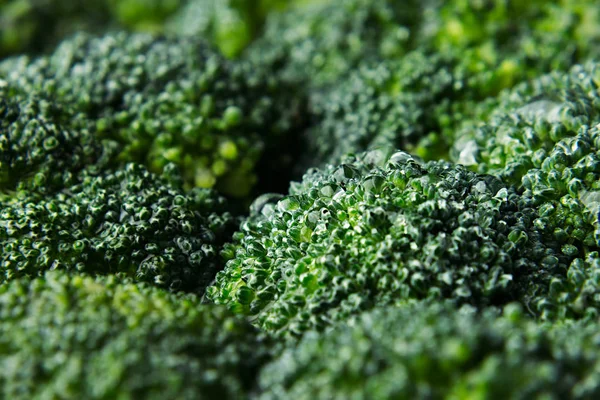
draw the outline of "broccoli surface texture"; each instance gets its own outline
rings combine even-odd
[[[103,399],[343,400],[446,399],[598,399],[600,395],[600,8],[595,0],[0,0],[0,399]]]

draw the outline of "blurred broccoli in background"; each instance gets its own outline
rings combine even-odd
[[[578,323],[540,324],[529,320],[518,306],[512,304],[507,306],[502,314],[493,309],[478,313],[471,307],[457,309],[444,303],[432,304],[418,303],[399,308],[385,308],[362,314],[354,326],[341,326],[323,334],[309,333],[298,345],[287,350],[276,360],[263,369],[260,377],[261,399],[345,399],[349,398],[364,399],[462,398],[493,399],[559,398],[590,399],[600,395],[600,381],[598,377],[600,361],[596,350],[599,338],[597,320],[589,324]]]
[[[116,398],[175,399],[241,398],[250,390],[259,367],[268,359],[268,343],[246,322],[215,306],[201,305],[198,297],[172,294],[157,289],[113,278],[96,278],[52,272],[33,280],[19,280],[0,286],[0,365],[0,396],[13,399],[56,398],[112,399]]]

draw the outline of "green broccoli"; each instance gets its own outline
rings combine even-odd
[[[600,160],[599,156],[600,92],[600,64],[592,63],[583,66],[576,66],[568,73],[553,73],[532,82],[519,85],[513,92],[502,95],[493,108],[485,124],[467,124],[453,150],[453,157],[455,161],[472,167],[480,172],[493,174],[512,184],[522,188],[524,196],[531,199],[539,210],[536,226],[562,243],[565,254],[585,257],[586,252],[600,250]]]
[[[287,350],[277,359],[262,370],[260,375],[261,399],[426,399],[529,399],[533,398],[556,399],[591,399],[600,396],[600,358],[597,350],[600,326],[595,322],[588,324],[579,323],[539,324],[525,317],[520,307],[512,304],[505,307],[503,315],[491,308],[479,313],[472,307],[457,309],[447,304],[428,304],[418,303],[398,308],[385,308],[362,314],[353,326],[341,324],[325,334],[309,333],[298,345]]]
[[[119,160],[123,163],[131,161],[146,164],[151,171],[159,173],[169,163],[176,163],[183,173],[187,187],[215,187],[226,194],[244,198],[250,193],[257,179],[258,164],[267,163],[280,170],[281,179],[286,179],[285,169],[292,161],[291,154],[299,135],[294,134],[294,128],[302,122],[299,100],[287,96],[285,85],[280,84],[265,71],[258,71],[246,62],[232,63],[224,59],[200,39],[167,39],[149,35],[117,33],[99,37],[80,35],[62,43],[53,54],[35,59],[24,57],[9,59],[0,64],[0,77],[26,96],[40,91],[55,101],[69,106],[94,121],[96,136],[116,141],[120,146]]]
[[[598,53],[600,34],[600,12],[595,1],[585,0],[533,0],[529,1],[509,0],[431,0],[429,9],[424,12],[423,30],[418,35],[417,46],[432,48],[442,54],[450,54],[461,59],[461,67],[467,79],[466,84],[483,95],[496,95],[501,89],[511,87],[522,80],[535,77],[542,73],[568,68],[577,62]]]
[[[283,13],[273,13],[267,20],[264,34],[248,48],[247,56],[262,67],[280,74],[288,81],[301,82],[313,86],[319,86],[332,83],[345,75],[365,58],[380,56],[390,57],[403,55],[410,47],[414,28],[419,25],[421,18],[421,1],[412,0],[399,2],[388,0],[348,0],[312,2],[293,7]]]
[[[18,99],[10,95],[11,90],[0,81],[0,192],[6,194],[14,191],[29,190],[45,193],[75,184],[78,172],[84,169],[90,170],[100,170],[113,162],[117,153],[116,143],[97,140],[91,130],[96,126],[84,116],[43,97],[35,94],[25,98]]]
[[[166,31],[181,36],[201,36],[206,38],[216,45],[223,54],[231,58],[239,57],[248,46],[261,35],[266,20],[270,15],[287,9],[304,6],[308,4],[316,3],[331,2],[331,0],[190,0],[166,23]]]
[[[452,108],[456,106],[460,97],[469,98],[462,83],[466,80],[454,71],[455,60],[414,50],[399,60],[390,60],[362,63],[345,79],[328,90],[316,91],[310,95],[310,114],[316,122],[306,131],[311,151],[307,151],[308,160],[304,164],[312,165],[337,164],[345,154],[358,152],[379,147],[394,147],[415,153],[427,159],[440,159],[446,152],[448,146],[439,134],[451,118]]]
[[[182,190],[176,171],[170,166],[162,177],[151,174],[140,165],[130,164],[114,172],[102,171],[98,176],[84,170],[78,178],[78,183],[51,194],[24,191],[0,200],[0,276],[0,283],[24,276],[37,276],[54,269],[95,274],[119,274],[172,290],[185,290],[202,294],[221,266],[218,254],[223,243],[229,239],[236,221],[228,211],[226,201],[209,189],[197,189],[187,192]]]
[[[32,280],[16,280],[0,287],[0,397],[8,399],[56,398],[103,399],[239,399],[252,388],[258,369],[268,358],[269,343],[244,321],[231,315],[222,308],[202,304],[196,296],[170,294],[159,289],[120,281],[116,277],[100,278],[64,274],[54,271]]]
[[[234,236],[235,243],[222,251],[229,262],[206,292],[208,299],[219,304],[226,304],[235,312],[249,315],[259,327],[279,335],[295,337],[310,329],[325,327],[333,321],[347,319],[361,310],[384,304],[427,298],[448,299],[478,306],[501,305],[511,301],[536,304],[547,295],[551,278],[564,275],[569,259],[560,253],[559,245],[539,235],[533,224],[537,210],[532,208],[510,187],[504,186],[498,178],[473,173],[462,167],[443,162],[420,164],[405,153],[396,153],[387,160],[381,150],[358,157],[349,157],[342,164],[308,172],[301,183],[291,185],[290,195],[278,201],[257,201],[254,213]]]

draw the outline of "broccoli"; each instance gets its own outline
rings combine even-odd
[[[62,43],[51,55],[34,59],[22,57],[7,60],[0,64],[0,76],[24,98],[38,91],[81,113],[94,122],[96,136],[117,141],[121,150],[118,157],[122,164],[133,161],[145,164],[151,171],[160,173],[168,163],[178,164],[184,176],[186,187],[215,187],[224,194],[241,197],[249,195],[257,179],[259,164],[266,163],[281,170],[280,179],[286,179],[284,168],[292,162],[291,151],[299,136],[294,134],[294,128],[301,123],[301,103],[285,93],[285,85],[280,85],[265,72],[256,71],[247,62],[229,63],[201,40],[160,38],[151,35],[118,33],[101,36],[79,35]]]
[[[282,64],[284,77],[291,69],[297,80],[317,83],[317,88],[309,90],[311,126],[307,133],[309,148],[303,166],[320,166],[326,163],[336,164],[344,154],[361,152],[379,145],[391,145],[418,155],[428,160],[447,159],[449,149],[455,140],[456,127],[464,120],[473,117],[483,99],[528,78],[550,71],[568,67],[596,52],[594,45],[574,38],[579,34],[578,21],[586,15],[588,28],[600,19],[600,13],[588,6],[571,4],[557,11],[556,1],[523,3],[499,1],[431,1],[420,4],[418,13],[404,2],[394,13],[389,12],[389,20],[409,26],[410,39],[400,54],[388,54],[375,48],[380,41],[357,46],[358,58],[349,57],[350,50],[328,49],[325,34],[318,36],[313,32],[323,25],[323,29],[340,30],[330,21],[335,13],[325,7],[339,8],[339,4],[305,9],[301,17],[290,12],[290,20],[277,27],[272,42],[286,43],[278,38],[294,38],[275,65]],[[390,2],[367,3],[354,0],[352,4],[361,12],[341,14],[339,18],[360,33],[362,29],[349,23],[353,18]],[[307,69],[308,60],[294,60],[295,54],[324,59],[322,68]],[[263,49],[258,40],[256,58],[269,60],[269,51],[277,51],[277,46],[270,42]],[[337,67],[330,53],[340,55],[342,67],[321,80],[321,71]],[[313,29],[297,29],[297,20]],[[367,34],[357,33],[356,37],[361,38]]]
[[[498,178],[473,173],[462,167],[443,162],[419,163],[405,153],[396,153],[386,160],[384,151],[374,151],[362,156],[346,158],[340,165],[308,172],[301,183],[292,184],[289,196],[278,201],[262,202],[234,236],[235,244],[225,247],[223,254],[229,261],[206,292],[207,298],[215,303],[228,305],[234,312],[250,315],[258,327],[285,337],[295,337],[310,329],[320,329],[335,321],[350,318],[359,311],[383,304],[428,298],[449,298],[458,303],[470,303],[477,306],[500,305],[513,301],[536,304],[548,295],[550,280],[555,276],[562,277],[570,259],[561,254],[558,244],[541,236],[533,226],[537,210],[531,207],[509,186],[505,186]]]
[[[103,171],[97,176],[86,170],[79,174],[78,183],[50,194],[24,191],[0,200],[0,276],[0,283],[26,276],[36,276],[55,269],[93,274],[118,274],[172,290],[185,290],[202,294],[221,266],[218,254],[223,243],[230,238],[236,219],[229,213],[226,201],[209,189],[197,189],[187,192],[182,189],[172,165],[162,177],[151,174],[138,164],[130,164],[115,171]]]
[[[599,135],[598,130],[600,122],[599,63],[590,63],[584,66],[576,66],[568,73],[552,73],[532,82],[520,85],[512,92],[499,97],[495,108],[487,104],[489,116],[485,124],[467,124],[453,150],[453,157],[457,162],[468,165],[481,172],[495,175],[523,190],[523,195],[531,200],[540,211],[535,223],[539,229],[552,235],[563,245],[563,253],[585,256],[586,252],[600,250],[599,200],[600,180]]]
[[[440,159],[446,152],[447,146],[436,133],[441,131],[444,123],[451,118],[450,113],[460,96],[468,97],[463,88],[464,78],[454,71],[455,60],[420,51],[409,52],[403,59],[363,63],[345,79],[328,90],[315,91],[310,97],[310,114],[315,122],[306,133],[311,151],[307,151],[308,159],[303,163],[311,165],[337,164],[345,154],[358,152],[379,147],[392,147],[406,150],[430,159]]]
[[[98,140],[91,131],[95,125],[81,114],[74,112],[68,107],[64,107],[37,94],[18,99],[10,95],[10,87],[0,87],[0,192],[5,194],[17,191],[29,190],[44,193],[48,193],[76,183],[78,172],[84,169],[89,171],[98,170],[111,165],[116,157],[117,147],[115,142]]]
[[[218,307],[200,304],[199,298],[191,295],[171,294],[158,289],[109,277],[95,278],[53,271],[33,280],[17,280],[0,286],[0,397],[9,399],[56,398],[117,399],[181,399],[240,398],[253,386],[258,367],[268,359],[269,342],[247,323]]]
[[[560,323],[555,326],[537,323],[525,317],[519,305],[509,304],[502,313],[490,308],[479,313],[472,307],[456,308],[444,303],[431,304],[417,303],[397,308],[385,308],[362,314],[354,326],[340,325],[325,334],[308,333],[297,346],[289,348],[277,359],[263,369],[260,376],[261,399],[412,399],[417,398],[440,399],[444,398],[495,399],[565,398],[582,399],[597,398],[600,394],[600,361],[597,350],[599,322],[587,324],[579,322]]]
[[[12,54],[24,52],[40,52],[56,44],[62,38],[81,30],[98,31],[110,24],[110,13],[105,1],[38,0],[0,0],[0,58]]]
[[[103,0],[75,3],[62,0],[0,0],[0,398],[185,399],[207,398],[298,399],[477,398],[600,398],[599,320],[600,316],[600,89],[600,9],[593,0]]]
[[[247,49],[247,56],[259,65],[281,75],[286,81],[303,82],[312,86],[319,86],[332,83],[345,75],[363,59],[380,55],[386,57],[401,56],[409,49],[413,28],[418,25],[421,19],[421,5],[419,1],[413,0],[399,2],[388,0],[346,0],[332,1],[328,0],[321,2],[315,1],[297,5],[284,12],[271,14],[267,20],[264,34]]]

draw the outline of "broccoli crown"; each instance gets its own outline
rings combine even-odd
[[[119,160],[144,163],[152,172],[161,172],[166,164],[175,163],[180,167],[188,187],[216,187],[224,193],[242,197],[248,195],[256,180],[256,165],[263,155],[274,164],[290,162],[286,142],[292,128],[297,123],[299,110],[294,99],[278,97],[277,93],[285,94],[285,85],[277,85],[275,80],[243,63],[228,62],[202,41],[190,38],[182,39],[158,38],[150,35],[117,33],[99,37],[79,35],[62,43],[53,54],[35,59],[24,57],[8,60],[0,64],[0,76],[24,94],[40,91],[84,114],[95,123],[96,135],[114,140],[120,144]],[[277,153],[266,154],[269,150],[279,148]]]
[[[354,326],[342,324],[323,334],[308,333],[297,346],[288,349],[277,359],[263,369],[260,376],[262,399],[383,399],[446,398],[517,399],[540,398],[555,399],[568,398],[587,399],[600,396],[599,359],[597,349],[599,327],[597,322],[586,324],[580,322],[551,325],[537,323],[524,317],[520,307],[512,304],[505,307],[503,315],[491,308],[479,314],[471,307],[457,309],[447,304],[431,304],[418,303],[398,308],[384,308],[362,314]]]
[[[348,153],[356,153],[376,147],[389,147],[415,151],[419,143],[429,141],[427,152],[417,153],[430,159],[438,158],[446,146],[438,140],[439,136],[429,134],[441,130],[457,97],[461,94],[462,79],[453,70],[454,64],[453,60],[420,51],[414,51],[399,59],[363,63],[345,79],[328,90],[315,91],[311,96],[310,111],[316,122],[306,134],[314,151],[307,152],[313,165],[336,164]]]
[[[102,142],[96,139],[90,130],[95,126],[82,115],[73,112],[67,107],[63,107],[38,95],[32,95],[25,98],[15,98],[10,95],[10,89],[0,87],[0,192],[10,192],[17,190],[30,190],[38,192],[46,192],[74,184],[78,172],[85,168],[91,171],[100,169],[110,163],[117,153],[115,144],[108,141]]]
[[[225,248],[223,255],[229,259],[224,270],[217,275],[215,284],[207,289],[207,297],[214,302],[227,305],[236,312],[252,315],[257,325],[276,334],[294,336],[313,328],[322,328],[332,321],[345,319],[373,305],[427,298],[445,298],[481,306],[519,300],[528,304],[548,292],[549,279],[564,272],[566,262],[553,242],[545,243],[532,226],[536,211],[523,202],[518,194],[495,177],[475,174],[462,167],[443,162],[418,163],[405,153],[396,153],[386,161],[383,152],[375,151],[362,156],[347,158],[342,164],[307,173],[301,183],[292,185],[289,195],[275,204],[267,202],[242,225],[233,245]]]
[[[525,79],[536,77],[541,73],[568,68],[577,62],[585,59],[599,50],[600,31],[598,27],[600,20],[600,13],[595,2],[584,0],[534,0],[530,1],[478,0],[431,0],[425,8],[423,27],[417,36],[417,45],[432,48],[443,54],[451,54],[459,58],[466,77],[466,84],[483,95],[496,95],[501,89],[509,87]]]
[[[248,56],[259,64],[282,75],[286,80],[307,82],[311,85],[319,85],[334,82],[353,68],[364,58],[378,55],[391,56],[403,54],[409,46],[411,28],[420,22],[420,2],[414,0],[399,2],[387,0],[341,0],[331,1],[302,3],[284,12],[271,14],[267,20],[264,33],[248,50]]]
[[[80,182],[49,195],[25,192],[2,201],[0,215],[1,270],[0,283],[24,276],[35,276],[54,269],[100,274],[118,273],[142,281],[173,290],[183,290],[201,293],[221,267],[218,257],[221,245],[228,239],[236,221],[227,210],[227,205],[224,199],[208,189],[196,189],[189,192],[183,191],[175,180],[153,175],[139,165],[130,164],[114,172],[106,171],[96,177],[85,171],[79,177]]]
[[[475,127],[468,125],[453,149],[453,156],[456,161],[471,166],[479,171],[502,177],[505,181],[521,187],[526,197],[530,198],[540,211],[535,223],[540,229],[556,237],[564,246],[564,252],[584,256],[587,250],[599,250],[600,236],[599,214],[600,210],[600,159],[598,154],[600,147],[600,100],[599,89],[600,69],[598,64],[591,63],[584,66],[576,66],[568,73],[552,73],[535,81],[518,86],[513,92],[501,96],[486,123]]]
[[[14,399],[53,398],[120,399],[180,399],[239,398],[252,386],[258,368],[267,358],[268,344],[249,324],[231,315],[223,308],[201,304],[199,298],[191,295],[177,295],[147,286],[124,282],[113,276],[96,278],[53,271],[33,280],[17,280],[0,286],[0,365],[0,397]]]

